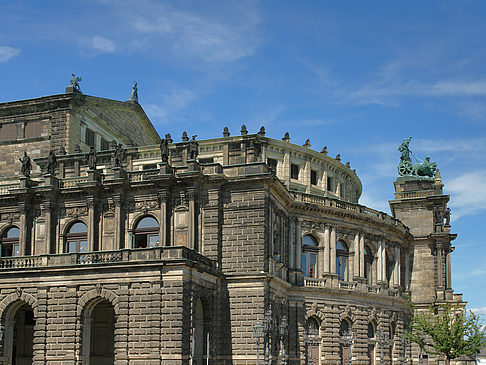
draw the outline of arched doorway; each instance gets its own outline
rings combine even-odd
[[[321,342],[320,334],[320,324],[315,318],[309,317],[306,322],[306,332],[304,337],[304,341],[306,345],[306,358],[306,364],[316,365],[320,365],[320,340]]]
[[[31,364],[33,360],[33,346],[34,328],[35,322],[33,309],[28,304],[19,301],[13,304],[6,314],[3,320],[3,324],[5,333],[3,337],[3,354],[6,364],[19,365]]]
[[[115,317],[114,309],[111,303],[106,300],[100,300],[88,308],[85,312],[83,323],[83,352],[84,364],[97,365],[114,364],[114,339]]]
[[[349,321],[345,319],[341,321],[339,333],[340,339],[340,357],[341,365],[348,365],[352,356],[351,352],[351,348],[352,344],[347,341],[350,337],[351,333],[351,326]]]

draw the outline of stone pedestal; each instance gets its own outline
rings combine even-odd
[[[19,181],[20,179],[20,187],[21,189],[30,188],[32,185],[32,183],[29,177],[24,176],[20,176]]]
[[[113,167],[112,169],[114,173],[114,179],[127,179],[127,174],[125,170],[121,167]]]
[[[187,160],[188,172],[198,172],[200,171],[200,167],[199,163],[195,160]]]
[[[162,175],[171,175],[173,174],[173,170],[171,166],[166,162],[163,162],[158,164],[159,166],[159,174]]]
[[[87,169],[88,178],[88,182],[101,182],[102,176],[102,174],[96,170],[93,170],[89,169],[88,171]]]
[[[69,86],[67,86],[65,90],[65,93],[79,93],[81,92],[76,89],[71,85]]]
[[[57,177],[51,174],[45,174],[47,175],[43,175],[44,179],[44,186],[47,186],[58,187],[58,181]]]

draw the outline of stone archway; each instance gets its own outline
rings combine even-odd
[[[115,336],[114,338],[116,320],[115,313],[115,308],[111,302],[104,298],[98,297],[89,302],[86,307],[81,318],[82,324],[82,339],[81,352],[82,363],[88,365],[96,365],[113,364],[115,359]]]
[[[14,365],[22,365],[31,364],[33,360],[33,346],[35,319],[34,310],[31,305],[19,299],[10,304],[2,313],[2,331],[3,335],[2,348],[2,356],[3,364]]]

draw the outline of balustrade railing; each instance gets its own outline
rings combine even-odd
[[[20,183],[12,183],[8,184],[4,184],[0,185],[0,195],[5,195],[9,194],[9,190],[11,189],[20,188]]]
[[[159,247],[140,249],[127,249],[115,251],[102,251],[48,255],[28,256],[0,257],[0,269],[30,268],[81,265],[100,264],[109,264],[125,262],[146,262],[181,261],[187,260],[205,265],[211,267],[217,267],[214,261],[184,246],[177,246],[175,247]]]

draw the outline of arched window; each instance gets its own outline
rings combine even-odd
[[[70,253],[79,252],[86,252],[88,248],[87,237],[88,228],[86,224],[79,221],[72,224],[69,229],[68,233],[66,235],[66,252]]]
[[[336,273],[339,279],[346,281],[348,280],[348,261],[349,253],[347,245],[342,240],[338,240],[336,244]]]
[[[375,326],[373,322],[368,322],[368,329],[367,333],[368,341],[367,347],[368,363],[370,365],[374,365],[375,363],[375,346],[376,342],[375,333]]]
[[[20,251],[19,240],[20,231],[18,227],[12,226],[3,233],[0,239],[1,245],[1,251],[0,255],[3,257],[18,256],[20,255]]]
[[[364,274],[368,284],[372,284],[372,269],[373,261],[374,259],[370,249],[368,246],[365,246],[364,251]]]
[[[90,364],[113,364],[115,356],[115,346],[114,335],[116,323],[116,319],[113,305],[108,300],[101,300],[95,304],[92,308],[85,310],[83,321],[83,332],[82,355],[88,360]]]
[[[367,335],[368,339],[372,339],[375,338],[375,330],[374,326],[372,322],[368,322],[368,326]]]
[[[133,248],[142,248],[153,247],[158,246],[159,242],[159,225],[156,219],[151,216],[146,216],[138,222],[136,227],[134,231],[134,237]]]
[[[350,331],[350,326],[349,322],[345,319],[344,318],[341,322],[340,326],[339,335],[342,336],[348,335]]]
[[[347,341],[345,341],[350,339],[352,333],[350,323],[345,319],[344,318],[341,322],[339,333],[341,339],[340,348],[340,354],[341,364],[345,365],[349,363],[350,362],[351,354],[351,343]]]
[[[305,276],[313,278],[317,277],[317,260],[318,248],[316,240],[310,235],[307,235],[302,238],[302,269]]]

